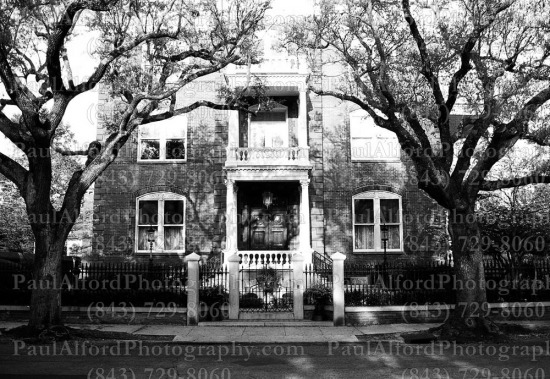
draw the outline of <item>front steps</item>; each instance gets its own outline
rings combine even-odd
[[[239,320],[294,320],[294,312],[239,312]]]

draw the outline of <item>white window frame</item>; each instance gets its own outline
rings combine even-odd
[[[145,194],[136,198],[136,203],[135,208],[136,214],[135,221],[135,245],[134,250],[139,254],[149,254],[151,250],[139,250],[139,227],[144,225],[139,225],[139,201],[158,201],[158,224],[152,226],[157,227],[157,237],[152,252],[156,254],[163,253],[173,253],[178,254],[185,253],[186,229],[186,198],[182,195],[169,192],[154,192]],[[183,249],[177,250],[164,250],[164,202],[167,200],[176,200],[183,201],[183,225],[168,225],[171,226],[181,226],[183,230],[182,236],[184,242],[183,245]]]
[[[278,106],[274,107],[270,112],[283,113],[282,111],[275,109],[284,109],[287,134],[286,140],[287,142],[287,146],[280,147],[286,149],[290,146],[290,128],[288,114],[288,107],[284,105],[277,103]],[[254,147],[250,146],[252,138],[252,115],[248,112],[248,126],[247,130],[248,134],[248,146],[254,148],[277,149],[273,147]],[[254,105],[249,108],[249,110],[254,111],[258,109],[258,105]]]
[[[138,126],[138,137],[137,160],[138,163],[169,163],[186,162],[188,155],[187,133],[188,131],[188,119],[187,114],[176,118],[148,124],[142,126],[152,127],[156,128],[156,132],[158,133],[158,137],[152,138],[142,138],[146,140],[159,140],[159,159],[142,159],[141,143],[142,139],[140,131]],[[183,123],[184,127],[184,135],[180,138],[184,140],[185,156],[183,159],[166,159],[166,140],[179,139],[174,137],[167,138],[167,132],[170,128],[169,121],[172,123],[177,121],[179,123]],[[164,123],[167,125],[160,125],[160,123]]]
[[[349,116],[350,130],[349,128],[350,144],[350,157],[352,162],[400,162],[401,147],[400,146],[397,137],[394,133],[382,128],[375,124],[373,118],[365,111],[361,109],[350,112]],[[382,157],[358,156],[354,153],[355,145],[354,140],[372,140],[371,149],[376,147],[380,144],[384,145],[384,140],[389,140],[391,151],[396,148],[399,153],[395,156]],[[364,131],[363,135],[354,135],[354,129],[356,132],[358,125],[356,124],[361,124],[361,130]]]
[[[352,221],[352,225],[353,253],[378,253],[383,252],[383,246],[381,240],[381,228],[382,224],[380,218],[380,199],[391,199],[399,201],[399,223],[386,223],[386,225],[399,225],[400,248],[394,249],[387,248],[386,251],[390,253],[401,253],[403,250],[403,222],[402,199],[400,195],[387,191],[374,190],[357,194],[352,197],[352,211],[351,215]],[[374,249],[356,249],[355,220],[355,199],[373,199],[374,219]],[[362,225],[366,223],[358,223]]]

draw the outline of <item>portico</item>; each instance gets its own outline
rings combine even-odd
[[[264,259],[274,264],[283,259],[287,261],[289,257],[298,252],[302,254],[306,263],[310,263],[312,254],[310,227],[309,188],[308,168],[297,169],[280,169],[227,170],[226,186],[227,190],[227,197],[226,246],[224,252],[224,262],[228,262],[229,255],[238,254],[249,259],[259,254],[263,255]],[[273,203],[267,205],[263,203],[265,192],[271,193]]]

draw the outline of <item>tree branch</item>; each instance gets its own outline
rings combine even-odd
[[[344,93],[327,90],[318,89],[311,86],[309,86],[308,89],[320,96],[331,96],[343,100],[349,101],[358,105],[363,109],[368,112],[370,116],[374,119],[377,124],[386,128],[391,128],[389,121],[379,116],[370,106],[360,99],[358,97]]]
[[[434,97],[440,113],[437,124],[440,134],[442,145],[451,147],[450,149],[442,149],[443,159],[446,169],[449,169],[452,164],[453,156],[449,122],[448,111],[440,86],[438,77],[434,72],[425,41],[419,30],[416,22],[410,10],[409,0],[402,0],[402,6],[405,20],[407,21],[412,36],[416,43],[420,57],[422,65],[420,72],[426,79],[432,89],[432,93]]]
[[[410,10],[409,0],[402,0],[402,5],[404,17],[408,24],[413,38],[415,40],[420,56],[422,64],[421,73],[428,81],[430,85],[437,104],[440,106],[445,104],[438,79],[433,71],[432,64],[428,54],[427,47],[423,37],[421,35],[416,22]]]
[[[17,106],[17,103],[14,101],[10,99],[0,99],[0,106],[2,106],[2,108],[0,108],[0,110],[6,105],[12,105]]]
[[[60,59],[60,54],[67,36],[73,28],[74,21],[83,9],[88,9],[98,11],[108,11],[110,7],[116,4],[119,0],[79,0],[71,3],[66,9],[57,22],[52,32],[49,36],[46,54],[46,66],[49,76],[50,89],[55,92],[60,91],[65,89],[62,79]]]
[[[28,172],[24,167],[11,158],[0,152],[0,173],[12,182],[17,186],[20,191],[23,188]]]
[[[168,119],[172,117],[188,113],[200,107],[206,107],[217,110],[241,110],[253,114],[254,112],[245,107],[234,104],[223,104],[211,102],[212,101],[200,100],[202,101],[197,101],[187,106],[174,110],[152,115],[148,117],[144,118],[140,125],[148,124],[154,122],[156,122]]]
[[[493,191],[502,189],[518,187],[533,184],[546,184],[550,183],[550,176],[543,174],[536,174],[534,175],[526,176],[517,178],[513,178],[490,181],[484,181],[480,186],[480,190],[487,191]]]
[[[0,132],[6,136],[10,141],[18,146],[21,150],[25,152],[26,150],[33,141],[31,135],[26,138],[21,134],[20,125],[11,121],[4,113],[0,111]]]
[[[76,86],[75,91],[77,94],[94,88],[104,76],[109,66],[114,60],[146,41],[170,37],[174,37],[174,33],[158,32],[152,32],[154,33],[143,34],[137,37],[133,40],[122,45],[109,52],[108,57],[102,59],[99,65],[87,81]]]
[[[84,156],[88,155],[88,151],[86,150],[70,150],[59,147],[53,147],[54,151],[55,151],[63,156]]]
[[[463,47],[460,54],[461,66],[454,74],[448,89],[448,98],[446,104],[447,109],[450,113],[455,103],[458,95],[458,87],[461,81],[466,75],[472,67],[470,64],[471,53],[477,42],[478,42],[481,35],[488,27],[494,23],[497,15],[510,7],[514,3],[510,1],[497,8],[485,23],[480,24],[472,33]]]

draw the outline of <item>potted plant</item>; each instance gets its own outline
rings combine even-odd
[[[223,320],[224,316],[223,317],[222,306],[228,299],[228,293],[222,285],[213,286],[204,288],[199,291],[199,299],[201,306],[200,315],[202,319],[214,321]]]
[[[321,283],[313,283],[304,293],[304,298],[310,298],[314,303],[315,307],[312,320],[317,321],[322,321],[324,317],[324,309],[325,305],[329,304],[332,296],[332,292],[330,288],[325,285]]]

